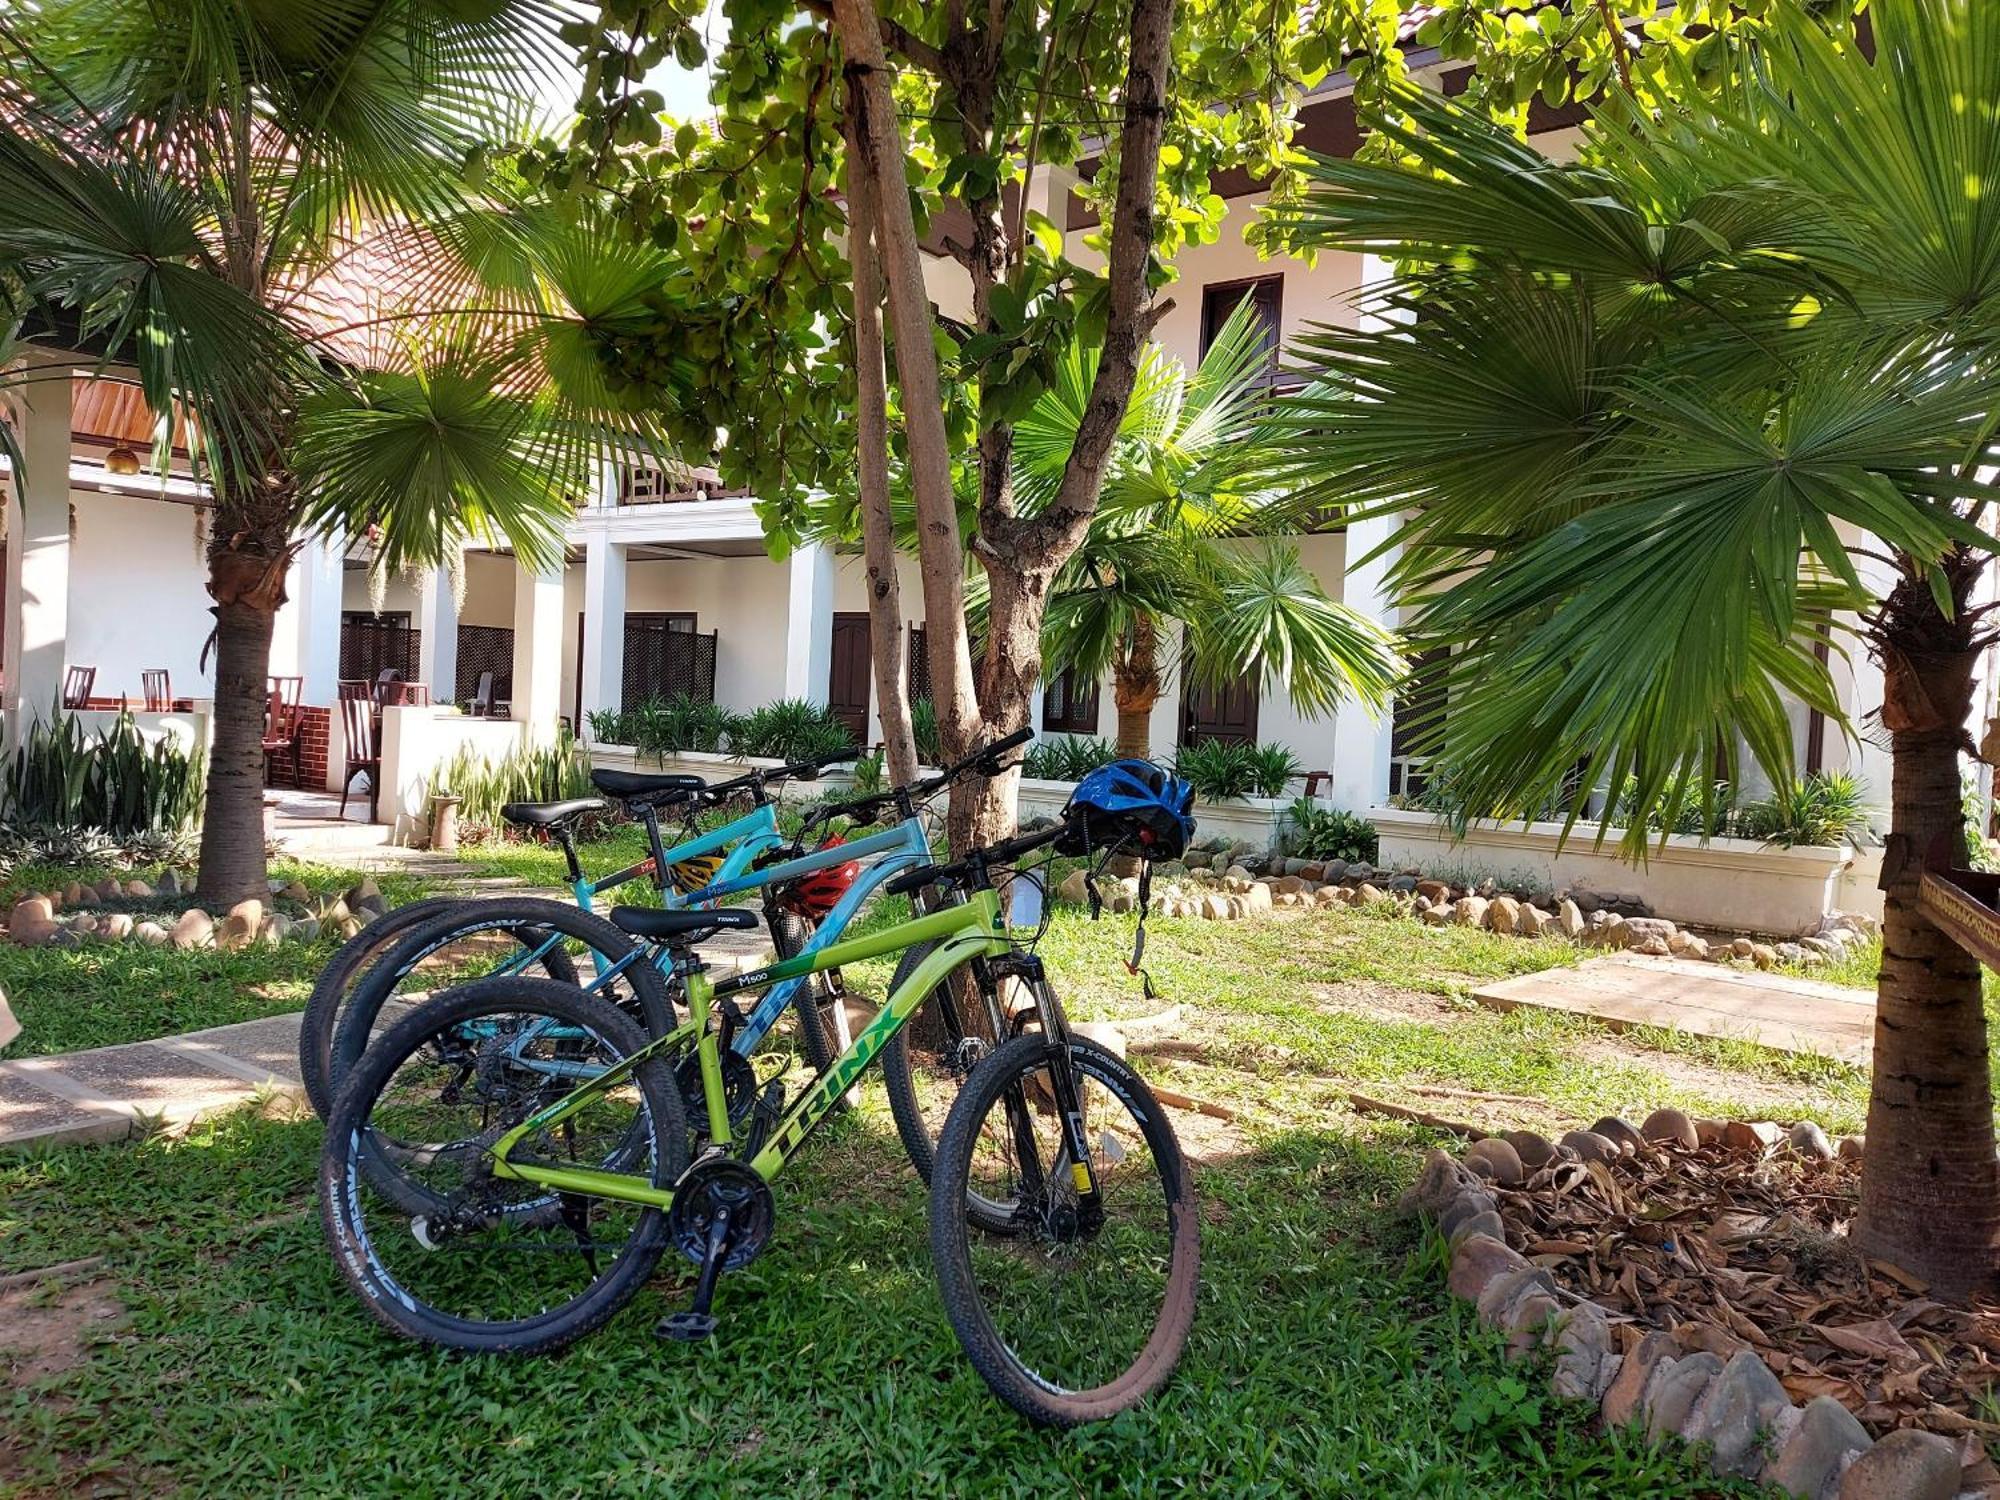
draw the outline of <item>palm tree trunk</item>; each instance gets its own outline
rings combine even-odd
[[[208,589],[216,605],[214,716],[199,859],[198,895],[216,906],[265,895],[268,888],[263,814],[264,760],[261,746],[266,708],[269,658],[276,615],[284,600],[284,578],[290,552],[281,529],[274,543],[245,531],[227,531],[226,509],[217,517],[217,534],[210,547]]]
[[[1878,982],[1872,1082],[1859,1210],[1851,1236],[1862,1252],[1905,1268],[1947,1296],[1994,1290],[2000,1285],[2000,1162],[1996,1162],[1989,1050],[1979,963],[1925,918],[1918,905],[1918,877],[1933,851],[1948,851],[1956,864],[1964,859],[1959,760],[1976,661],[1962,604],[1955,621],[1942,619],[1923,585],[1904,584],[1886,605],[1881,654],[1885,670],[1884,721],[1893,735],[1891,832],[1887,849],[1883,960]]]
[[[1151,720],[1162,686],[1158,665],[1157,627],[1151,618],[1143,614],[1135,617],[1123,658],[1113,665],[1114,704],[1117,716],[1116,749],[1119,757],[1147,759],[1152,755]]]

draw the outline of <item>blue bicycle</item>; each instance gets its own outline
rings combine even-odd
[[[699,963],[687,936],[758,925],[756,912],[717,909],[733,897],[763,893],[764,918],[780,961],[816,952],[839,939],[864,905],[886,882],[932,859],[923,804],[968,774],[995,775],[1007,768],[1004,756],[1032,738],[1022,729],[923,781],[813,810],[789,844],[777,837],[772,807],[763,801],[746,817],[665,849],[660,813],[673,810],[689,821],[699,809],[757,779],[804,774],[799,766],[752,774],[739,782],[690,788],[684,778],[600,771],[593,779],[645,826],[649,856],[594,883],[582,875],[574,834],[577,819],[600,805],[594,801],[510,806],[510,820],[547,830],[563,849],[577,896],[577,906],[531,897],[450,903],[403,929],[351,991],[326,1050],[326,1080],[335,1085],[361,1055],[385,1009],[405,983],[427,989],[426,978],[455,966],[439,955],[458,957],[484,946],[500,955],[489,972],[509,974],[540,970],[613,1001],[656,1036],[675,1027],[680,978]],[[725,1014],[724,1080],[733,1118],[745,1128],[763,1093],[761,1114],[772,1115],[781,1083],[760,1084],[749,1058],[789,1008],[796,1016],[801,1050],[817,1072],[825,1069],[847,1044],[846,1008],[837,970],[783,982],[768,991],[748,1015]],[[590,911],[591,897],[647,874],[681,872],[689,862],[722,857],[712,882],[692,890],[669,889],[661,908],[618,907],[615,927]],[[865,827],[892,809],[898,817],[892,827],[847,841],[829,833],[836,822]],[[897,1107],[899,1129],[935,1112],[913,1097]],[[925,1152],[911,1154],[927,1170],[933,1130],[923,1129]],[[579,949],[591,973],[576,972],[573,955]],[[824,829],[828,834],[816,849],[805,846]],[[892,1063],[907,1063],[907,1048]]]
[[[595,898],[643,878],[649,881],[666,907],[685,906],[700,900],[699,889],[718,879],[734,879],[761,857],[786,846],[776,818],[773,790],[788,780],[815,778],[826,765],[853,758],[848,751],[753,771],[713,785],[693,775],[593,771],[593,786],[634,812],[642,808],[656,819],[659,807],[672,806],[684,823],[674,848],[662,851],[656,829],[647,858],[594,880],[584,875],[575,852],[575,830],[584,819],[610,810],[602,798],[507,805],[502,817],[521,830],[556,840],[564,850],[576,909],[590,913]],[[330,1111],[338,1078],[333,1053],[339,1025],[357,985],[381,971],[381,961],[414,932],[473,903],[463,897],[435,897],[409,903],[375,920],[337,951],[318,977],[302,1018],[299,1048],[301,1074],[309,1100],[323,1119]],[[521,950],[492,959],[494,973],[538,973],[573,985],[580,978],[565,945],[523,929]],[[746,800],[750,809],[706,834],[696,829],[701,814]],[[772,939],[780,946],[795,935],[789,925]]]

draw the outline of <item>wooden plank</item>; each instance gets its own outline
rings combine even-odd
[[[1826,1056],[1858,1065],[1867,1063],[1872,1049],[1874,1006],[1871,992],[1710,964],[1619,955],[1490,983],[1474,992],[1477,1001],[1494,1009],[1532,1008],[1586,1016],[1615,1029],[1650,1026],[1715,1037],[1742,1040],[1796,1054]]]
[[[1980,900],[1960,882],[1975,873],[1953,870],[1950,878],[1932,871],[1922,873],[1919,889],[1919,904],[1926,917],[1954,941],[1990,969],[2000,970],[2000,913]]]

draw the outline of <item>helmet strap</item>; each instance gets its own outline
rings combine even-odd
[[[1137,922],[1132,957],[1127,962],[1128,971],[1141,979],[1143,997],[1150,1002],[1158,998],[1147,971],[1142,966],[1146,941],[1146,921],[1150,906],[1152,861],[1142,860],[1137,893]]]

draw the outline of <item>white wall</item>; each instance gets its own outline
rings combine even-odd
[[[716,702],[735,711],[748,711],[784,697],[786,625],[789,599],[787,567],[763,555],[679,560],[635,560],[628,565],[625,607],[630,612],[693,611],[698,633],[717,632]],[[577,697],[577,618],[583,607],[583,567],[575,566],[565,573],[562,712],[571,714]]]
[[[205,697],[212,695],[212,673],[201,670],[200,655],[214,622],[206,589],[205,530],[197,533],[197,512],[191,505],[72,490],[73,521],[66,663],[97,667],[93,696],[127,695],[142,703],[142,670],[166,667],[176,696]]]

